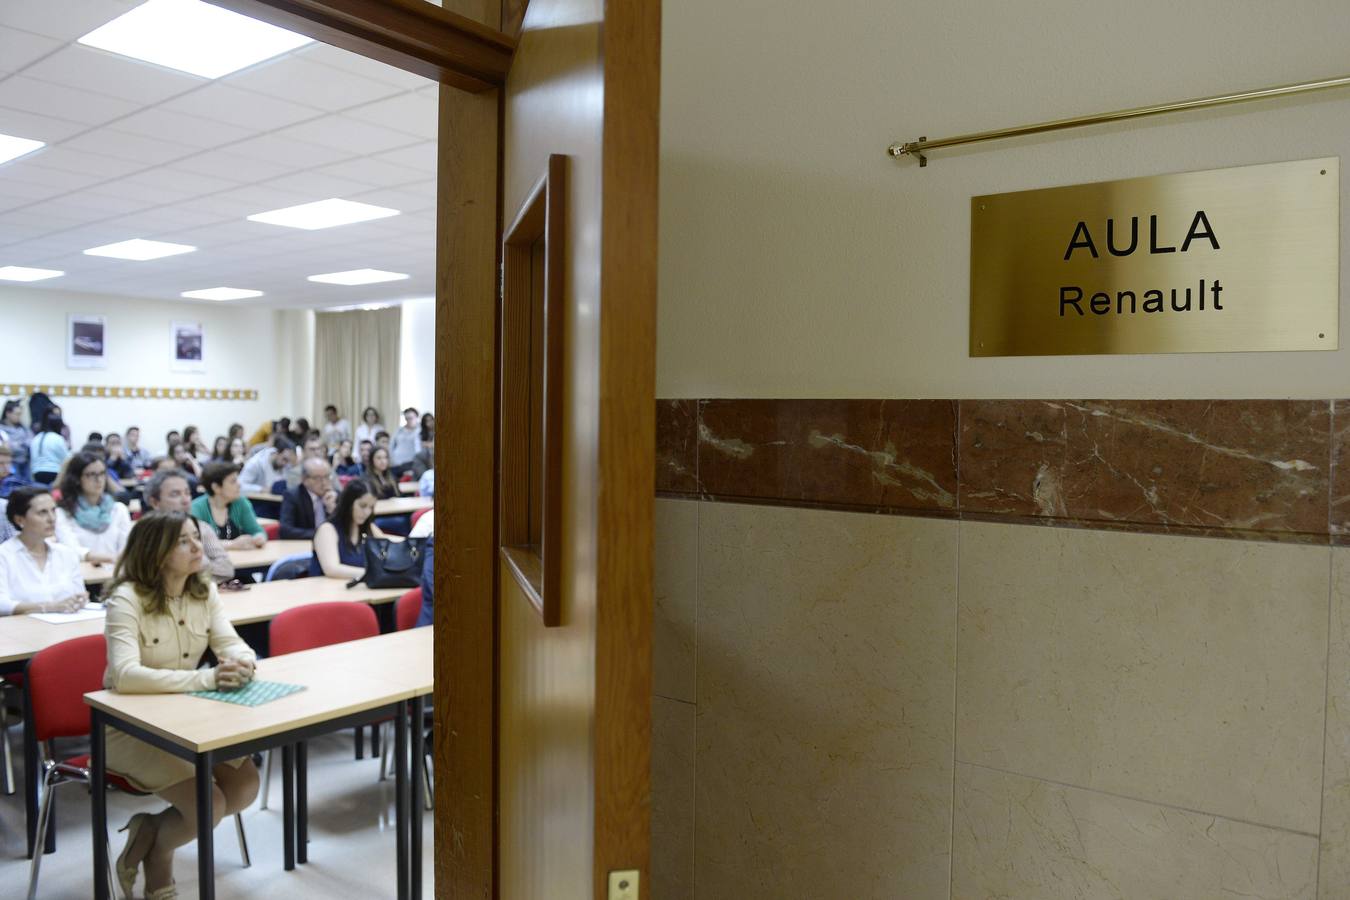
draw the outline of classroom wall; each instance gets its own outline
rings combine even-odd
[[[1277,896],[1328,900],[1350,895],[1350,732],[1347,722],[1350,446],[1350,352],[990,359],[968,358],[969,197],[978,194],[1318,156],[1343,156],[1350,147],[1350,91],[933,153],[928,169],[884,155],[891,143],[1341,74],[1350,8],[1339,2],[1086,4],[1049,0],[1004,4],[689,3],[664,7],[662,214],[658,398],[688,398],[681,427],[658,428],[657,590],[653,770],[653,895],[661,900],[693,897],[1016,898]],[[946,398],[941,422],[916,399]]]
[[[141,426],[144,445],[154,453],[164,452],[164,433],[196,423],[208,441],[237,421],[251,431],[278,404],[275,329],[272,310],[216,305],[178,303],[0,286],[0,319],[3,323],[4,348],[0,355],[0,383],[246,389],[257,390],[257,400],[109,399],[78,397],[57,397],[76,442],[92,431],[122,431],[132,423]],[[67,369],[65,347],[68,314],[98,314],[106,317],[107,367],[102,369]],[[200,374],[172,371],[171,321],[201,321],[207,370]]]
[[[429,297],[403,301],[402,308],[400,352],[400,402],[403,407],[412,406],[423,412],[435,410],[435,297]]]

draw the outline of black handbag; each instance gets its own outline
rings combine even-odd
[[[397,542],[388,538],[368,537],[364,540],[365,568],[363,576],[348,583],[348,589],[362,583],[376,589],[420,587],[428,537],[408,538]]]

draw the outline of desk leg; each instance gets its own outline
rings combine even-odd
[[[302,864],[307,863],[308,822],[307,815],[307,742],[301,741],[296,746],[296,847],[297,863]]]
[[[287,743],[282,749],[283,761],[283,833],[284,867],[286,871],[293,871],[296,865],[295,858],[295,746]]]
[[[411,819],[410,846],[410,890],[412,900],[422,900],[422,835],[424,800],[423,792],[424,786],[422,777],[424,745],[424,698],[419,696],[412,699],[409,723],[411,730],[411,770],[410,774],[411,796],[409,812]]]
[[[213,752],[207,751],[196,756],[196,785],[199,900],[214,900],[214,859],[213,836],[214,827],[213,806]]]
[[[399,701],[395,718],[396,804],[397,900],[409,900],[408,810],[407,788],[408,784],[408,750],[407,731],[408,705],[406,701]]]
[[[94,900],[109,900],[107,825],[106,794],[106,765],[104,716],[98,709],[92,709],[90,738],[91,796],[93,855]]]

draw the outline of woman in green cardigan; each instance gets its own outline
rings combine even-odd
[[[192,516],[210,525],[228,549],[246,549],[264,546],[267,540],[266,533],[257,520],[250,501],[242,497],[238,476],[241,467],[232,463],[217,462],[209,464],[204,469],[201,482],[206,493],[192,502],[191,511]]]

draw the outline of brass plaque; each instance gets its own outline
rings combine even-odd
[[[1058,355],[1338,349],[1339,288],[1339,159],[1324,158],[972,197],[970,356]]]

